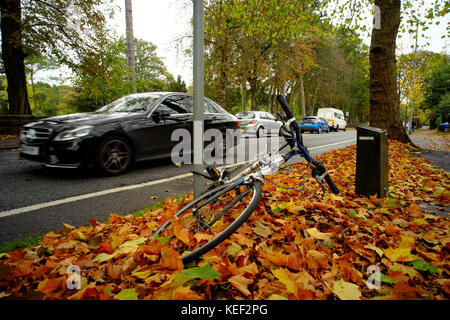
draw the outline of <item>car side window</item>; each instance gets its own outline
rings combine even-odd
[[[205,98],[204,103],[204,112],[207,113],[219,113],[215,107],[208,101]]]
[[[192,105],[187,98],[189,97],[181,96],[171,96],[167,98],[158,106],[157,110],[160,111],[165,111],[170,113],[171,114],[179,114],[192,113]]]
[[[269,119],[275,121],[277,121],[277,119],[274,115],[270,114],[268,114]]]

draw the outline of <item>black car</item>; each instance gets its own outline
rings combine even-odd
[[[172,148],[179,142],[171,140],[172,131],[179,128],[186,128],[192,135],[193,127],[193,95],[181,93],[151,92],[134,94],[123,97],[91,113],[82,113],[53,117],[25,125],[21,131],[22,149],[19,156],[32,160],[43,162],[47,167],[78,168],[84,166],[97,166],[104,174],[115,175],[123,173],[133,161],[138,161],[170,157]],[[239,122],[236,117],[228,113],[212,100],[205,98],[204,103],[204,129],[217,128],[225,135],[226,129],[239,129]]]

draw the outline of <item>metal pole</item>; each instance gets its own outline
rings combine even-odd
[[[203,124],[204,96],[204,6],[203,0],[194,0],[193,3],[194,7],[193,14],[194,25],[193,32],[193,65],[194,99],[193,122],[193,145],[194,163],[193,167],[194,171],[203,173],[204,169],[203,156],[204,145],[203,140],[203,134],[204,128]],[[194,174],[194,197],[198,197],[204,189],[205,183],[204,178]]]

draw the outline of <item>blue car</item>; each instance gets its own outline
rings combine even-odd
[[[301,123],[301,128],[302,132],[308,131],[312,133],[315,132],[319,133],[319,134],[323,132],[329,133],[330,132],[330,128],[326,120],[320,117],[314,116],[307,116],[309,117],[305,117]]]
[[[449,130],[450,126],[449,128],[449,122],[447,121],[448,122],[441,123],[439,126],[438,130],[444,132],[449,132],[450,128]]]

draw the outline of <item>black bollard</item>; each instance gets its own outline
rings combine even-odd
[[[379,198],[385,197],[388,190],[388,152],[387,131],[367,126],[357,126],[357,146],[356,169],[356,177],[355,190],[356,194],[371,196],[375,195]]]

